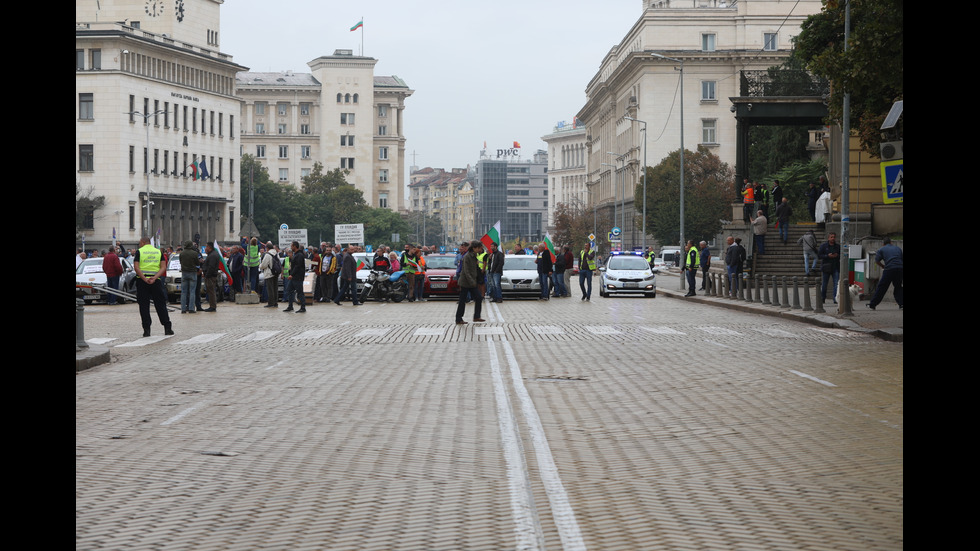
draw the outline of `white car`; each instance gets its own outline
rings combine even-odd
[[[76,296],[84,299],[85,303],[89,304],[96,301],[102,302],[107,299],[107,294],[91,290],[89,286],[105,286],[107,279],[103,269],[103,257],[97,257],[84,260],[76,269]],[[135,295],[137,277],[132,263],[129,258],[120,258],[124,273],[120,277],[119,290]]]
[[[637,253],[614,253],[609,257],[604,266],[600,268],[600,296],[606,297],[612,294],[626,293],[631,294],[637,294],[641,293],[650,298],[656,297],[655,271],[651,269],[648,262]]]
[[[517,295],[524,294],[537,296],[541,294],[541,287],[534,256],[528,255],[505,255],[505,259],[501,279],[501,292],[506,295]]]

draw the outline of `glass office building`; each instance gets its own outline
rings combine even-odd
[[[547,158],[541,151],[533,161],[515,161],[491,159],[482,159],[478,162],[476,172],[475,199],[477,210],[477,235],[483,235],[499,220],[501,224],[501,240],[505,242],[519,237],[524,243],[543,240],[546,228],[548,202],[547,189]]]

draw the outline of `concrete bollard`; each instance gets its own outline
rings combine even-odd
[[[76,297],[76,348],[88,348],[89,346],[85,340],[84,335],[84,300]]]
[[[799,297],[799,285],[798,276],[793,276],[792,280],[793,282],[793,304],[792,309],[797,310],[801,309]]]

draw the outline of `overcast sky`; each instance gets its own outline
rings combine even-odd
[[[366,0],[358,2],[336,2],[328,0],[226,0],[221,9],[221,51],[233,56],[235,62],[256,71],[311,72],[306,62],[339,49],[353,49],[355,55],[361,54],[361,31],[348,30],[364,17],[364,55],[378,59],[375,75],[399,75],[415,93],[405,101],[406,168],[413,164],[447,169],[476,163],[485,140],[489,152],[520,142],[524,159],[530,159],[536,150],[546,148],[541,136],[551,133],[557,121],[570,121],[585,103],[584,91],[606,53],[623,38],[641,14],[641,0],[499,0],[485,3],[462,0]]]

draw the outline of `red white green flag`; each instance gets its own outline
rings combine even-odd
[[[481,239],[481,241],[484,245],[487,250],[489,250],[492,243],[500,244],[500,236],[501,224],[499,219],[494,225]]]
[[[350,28],[351,33],[352,32],[358,29],[363,27],[363,19],[356,24]]]
[[[552,262],[555,262],[557,258],[555,253],[555,249],[553,244],[550,238],[550,234],[546,233],[544,239],[544,243],[551,255]]]
[[[216,239],[215,240],[213,246],[216,251],[218,251],[218,256],[220,260],[220,264],[219,267],[222,272],[224,272],[228,280],[229,285],[231,285],[232,279],[231,274],[226,261],[224,257],[221,253],[220,247]]]

